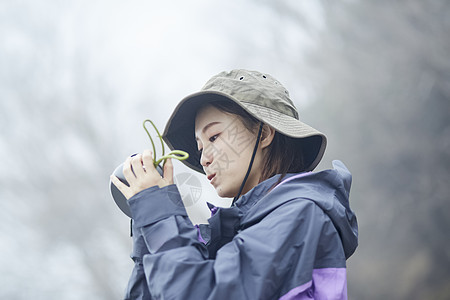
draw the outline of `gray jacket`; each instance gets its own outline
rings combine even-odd
[[[172,185],[163,188],[153,187],[140,192],[129,200],[133,221],[133,236],[134,244],[132,256],[135,264],[129,283],[125,299],[334,299],[347,299],[346,272],[346,260],[357,248],[357,220],[349,205],[348,200],[351,181],[351,174],[340,161],[333,161],[334,169],[315,173],[289,174],[273,189],[280,175],[275,176],[261,183],[244,195],[231,208],[211,208],[213,213],[208,225],[195,226],[190,222],[176,186]]]

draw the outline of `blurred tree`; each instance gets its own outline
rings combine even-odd
[[[354,175],[353,203],[360,219],[360,248],[350,262],[349,284],[350,295],[356,299],[447,299],[450,295],[450,244],[447,231],[450,227],[449,211],[450,147],[450,42],[449,1],[414,1],[401,2],[385,1],[322,1],[326,26],[320,33],[316,50],[310,57],[310,69],[316,92],[316,100],[308,110],[324,112],[318,124],[326,124],[322,129],[330,135],[329,154],[348,162]]]
[[[2,276],[3,285],[0,294],[1,299],[83,299],[88,298],[103,299],[118,299],[122,294],[128,274],[121,274],[118,263],[111,264],[111,260],[119,253],[129,253],[130,244],[127,238],[127,226],[117,222],[118,214],[107,193],[108,178],[118,154],[116,138],[121,132],[111,121],[116,118],[114,89],[90,68],[88,54],[83,52],[83,48],[72,44],[78,40],[74,31],[62,29],[65,10],[53,15],[50,3],[33,5],[11,3],[0,10],[0,27],[3,45],[0,49],[0,134],[0,153],[2,157],[0,179],[1,217],[10,221],[1,223],[0,237],[14,242],[7,243],[4,257],[0,260],[1,270],[9,270],[8,276]],[[39,15],[44,10],[46,18]]]

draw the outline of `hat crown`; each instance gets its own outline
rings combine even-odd
[[[249,103],[265,107],[294,118],[298,120],[299,118],[298,112],[290,98],[287,89],[277,80],[268,74],[265,74],[255,71],[240,70],[235,70],[222,72],[210,79],[203,87],[201,91],[214,91],[224,93],[231,96],[237,100],[244,103]]]

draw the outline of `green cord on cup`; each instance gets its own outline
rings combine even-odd
[[[151,142],[153,150],[153,158],[155,169],[160,163],[160,162],[169,158],[173,158],[181,161],[186,159],[190,156],[187,152],[180,150],[174,150],[165,155],[164,143],[161,135],[154,123],[151,120],[147,119],[143,122],[144,131],[145,130]],[[162,150],[162,156],[160,159],[156,160],[156,150],[154,142],[147,128],[146,127],[146,122],[150,122],[153,127],[158,135],[159,140],[160,139]]]

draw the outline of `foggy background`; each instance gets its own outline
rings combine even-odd
[[[203,0],[177,1],[86,1],[16,1],[0,0],[0,299],[122,299],[133,264],[130,258],[129,220],[114,204],[109,193],[109,174],[129,155],[151,146],[141,122],[150,117],[161,131],[175,106],[184,96],[199,90],[210,77],[221,71],[242,68],[267,72],[284,83],[300,112],[300,119],[326,133],[329,141],[327,152],[318,170],[329,168],[333,159],[342,159],[354,176],[351,204],[357,215],[360,228],[360,246],[348,262],[348,286],[350,299],[450,299],[449,185],[450,159],[450,2],[445,0],[375,1],[328,1],[270,0],[220,1]],[[201,201],[189,205],[188,210],[195,223],[205,220],[204,200],[225,206],[203,180]],[[178,163],[175,172],[189,172]]]

